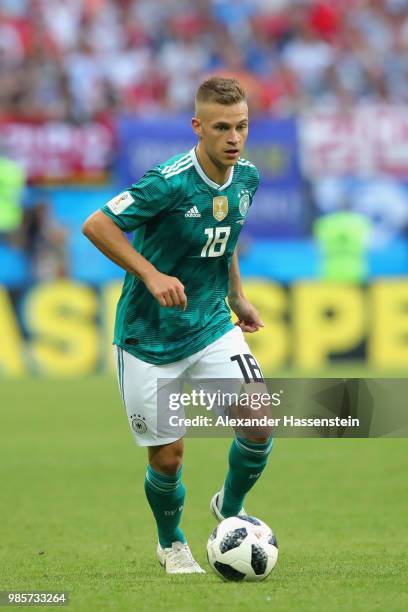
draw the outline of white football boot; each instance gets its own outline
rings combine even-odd
[[[219,522],[223,521],[226,517],[221,514],[220,508],[222,508],[224,493],[224,489],[216,493],[211,500],[210,505],[210,510],[217,520]],[[242,507],[240,511],[238,512],[238,516],[247,515],[243,507]]]
[[[172,548],[162,548],[158,542],[157,555],[159,562],[168,574],[181,574],[206,573],[194,559],[188,545],[179,541],[177,541],[172,543]]]

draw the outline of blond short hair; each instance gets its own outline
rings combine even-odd
[[[196,106],[201,103],[216,103],[228,106],[242,101],[246,101],[246,93],[240,84],[236,79],[232,78],[213,77],[206,80],[198,87],[195,100]]]

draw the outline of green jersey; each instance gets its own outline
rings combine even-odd
[[[138,278],[127,272],[116,314],[114,343],[135,356],[149,363],[160,365],[175,362],[199,351],[233,328],[229,309],[225,301],[228,292],[229,268],[239,235],[259,182],[259,172],[253,164],[241,158],[232,169],[225,185],[219,185],[207,177],[200,165],[194,149],[184,154],[178,155],[147,172],[136,184],[106,204],[102,209],[124,232],[134,232],[133,247],[162,273],[176,277],[183,283],[188,302],[186,310],[162,307]]]

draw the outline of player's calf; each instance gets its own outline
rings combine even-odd
[[[241,437],[238,434],[231,445],[229,456],[229,468],[223,489],[223,499],[218,501],[216,506],[222,517],[236,516],[241,512],[245,496],[258,480],[266,466],[273,442],[272,438],[263,443],[253,442]]]

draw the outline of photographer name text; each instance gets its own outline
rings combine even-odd
[[[315,417],[305,418],[297,418],[293,416],[287,416],[276,418],[269,417],[251,418],[232,418],[228,416],[219,416],[216,418],[208,416],[198,415],[191,418],[183,417],[176,415],[172,415],[169,419],[169,423],[171,427],[283,427],[299,427],[303,428],[314,427],[359,427],[360,423],[359,419],[350,417],[344,418],[339,417],[327,418],[319,418]]]

